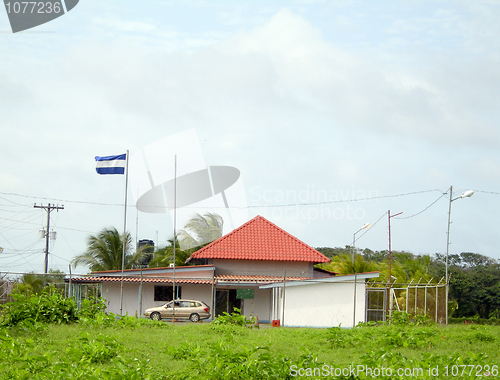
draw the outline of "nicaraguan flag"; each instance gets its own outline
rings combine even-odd
[[[95,157],[96,163],[96,169],[97,173],[102,175],[109,174],[125,174],[126,157],[127,158],[125,153],[120,155],[110,156],[106,156],[102,157],[98,156]]]

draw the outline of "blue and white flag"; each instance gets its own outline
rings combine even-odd
[[[96,169],[97,173],[102,175],[111,174],[124,174],[125,172],[126,159],[127,154],[122,154],[120,155],[110,156],[106,156],[102,157],[98,156],[95,157],[96,163]]]

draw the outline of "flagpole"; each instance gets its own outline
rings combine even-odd
[[[176,250],[176,188],[177,166],[177,155],[175,155],[174,158],[174,208],[173,229],[174,233],[173,240],[173,307],[172,311],[173,317],[173,324],[175,321],[175,302],[176,296],[175,282]]]
[[[126,228],[127,206],[128,180],[128,169],[129,153],[128,149],[126,153],[125,184],[125,189],[124,212],[124,216],[122,246],[122,251],[121,274],[121,278],[120,301],[120,315],[123,315],[123,291],[124,271],[124,267],[126,248],[127,239],[126,238]]]

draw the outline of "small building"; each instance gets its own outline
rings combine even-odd
[[[365,280],[379,274],[357,274],[356,286],[350,276],[339,276],[335,273],[313,267],[319,263],[327,263],[330,259],[261,216],[257,216],[243,225],[192,254],[187,260],[188,266],[178,267],[125,270],[122,281],[121,271],[94,272],[91,276],[72,279],[73,284],[101,283],[103,297],[107,300],[108,312],[141,316],[144,309],[161,305],[173,299],[175,282],[175,298],[197,299],[211,306],[211,312],[215,311],[215,316],[239,308],[245,316],[258,316],[260,323],[283,319],[285,325],[310,326],[349,326],[348,311],[353,302],[346,294],[354,295],[354,285],[357,289],[356,321],[364,320],[364,298]],[[316,313],[303,312],[303,320],[293,316],[297,305],[307,304],[316,299],[313,309]],[[318,312],[336,314],[335,318],[318,318]],[[123,283],[123,302],[120,301]],[[321,309],[321,303],[330,305]],[[353,321],[351,311],[350,326]]]

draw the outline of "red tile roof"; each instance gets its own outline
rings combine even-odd
[[[91,283],[114,282],[121,282],[121,276],[102,276],[100,277],[85,277],[73,278],[71,281],[74,283]],[[212,283],[211,279],[182,278],[175,278],[176,284],[194,284],[211,285]],[[152,277],[148,276],[142,278],[142,283],[162,283],[173,284],[173,278],[161,277]],[[141,278],[139,276],[123,276],[123,282],[130,283],[137,283],[141,282]],[[70,280],[65,279],[66,283]]]
[[[197,265],[195,266],[191,265],[189,266],[175,266],[176,270],[187,268],[188,269],[195,269],[193,268],[200,269],[211,268],[214,266],[212,265]],[[142,271],[145,273],[149,271],[155,271],[162,270],[171,271],[173,267],[155,267],[151,268],[147,267],[149,268],[142,268]],[[117,269],[119,270],[96,271],[90,272],[93,274],[100,274],[117,273],[121,274],[121,269]],[[124,274],[128,272],[141,271],[140,267],[135,269],[124,269]]]
[[[292,261],[297,261],[317,263],[325,263],[330,261],[330,259],[293,236],[261,216],[257,216],[248,222],[196,252],[191,255],[187,262],[193,259],[218,259],[251,260]]]
[[[243,282],[262,283],[266,283],[283,282],[283,276],[246,275],[219,275],[214,277],[218,284],[222,282]],[[307,277],[287,277],[285,281],[290,281],[303,280],[310,279]]]
[[[243,283],[265,284],[279,282],[283,282],[283,276],[271,276],[249,275],[219,275],[214,277],[215,284],[226,283],[224,284],[232,283],[236,284]],[[121,282],[121,276],[102,276],[96,277],[91,276],[87,277],[72,278],[72,283],[88,283]],[[212,285],[212,278],[176,278],[176,284],[182,285],[186,284]],[[170,277],[148,277],[150,276],[141,278],[143,283],[161,283],[172,284],[174,280]],[[141,280],[140,276],[124,276],[123,281],[127,283],[139,283]],[[304,277],[287,277],[286,280],[288,281],[305,280],[310,278]],[[69,278],[64,280],[69,283]]]

